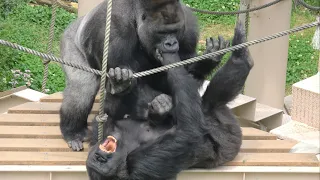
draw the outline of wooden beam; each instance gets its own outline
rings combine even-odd
[[[0,138],[35,138],[40,139],[38,138],[55,139],[61,139],[62,137],[61,132],[59,126],[0,126]],[[266,132],[257,129],[244,127],[243,129],[242,127],[243,139],[246,140],[275,140],[276,136]]]
[[[66,143],[63,139],[40,139],[18,138],[0,138],[0,151],[12,151],[27,152],[25,151],[34,152],[72,152],[72,149],[69,148]],[[247,153],[288,153],[291,149],[296,143],[288,141],[280,140],[243,140],[240,152]],[[84,151],[87,152],[88,150],[88,143],[84,143]]]
[[[87,152],[11,152],[1,151],[0,161],[0,165],[85,165],[87,157]],[[310,154],[278,153],[240,153],[234,160],[225,164],[227,166],[308,166],[319,167],[319,162],[314,154]]]

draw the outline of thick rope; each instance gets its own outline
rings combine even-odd
[[[56,17],[56,12],[58,5],[58,4],[57,0],[55,0],[52,6],[52,15],[49,34],[49,39],[47,51],[48,54],[53,54],[52,51],[52,46],[54,38],[54,32]],[[44,59],[43,63],[44,67],[44,71],[42,85],[42,93],[45,93],[47,80],[48,76],[48,69],[50,61],[45,59]]]
[[[104,107],[105,91],[106,85],[107,69],[107,65],[109,50],[110,29],[111,24],[112,0],[108,0],[107,11],[106,22],[105,37],[104,48],[102,66],[102,71],[100,87],[100,103],[98,121],[99,121],[98,128],[98,140],[101,141],[103,137],[103,124],[107,119],[108,115],[104,113]]]
[[[192,58],[182,61],[168,65],[148,70],[136,73],[132,76],[135,78],[143,77],[146,76],[160,72],[168,70],[168,69],[188,64],[196,62],[212,57],[220,55],[246,47],[250,46],[277,38],[287,35],[310,28],[320,25],[320,23],[318,22],[314,22],[309,24],[304,25],[272,35],[256,40],[251,41],[234,46],[224,49],[211,53]],[[43,53],[34,50],[3,40],[0,39],[0,44],[31,54],[56,62],[72,67],[101,76],[102,72],[98,70],[65,61],[59,58]]]
[[[250,9],[236,11],[220,12],[205,10],[195,8],[191,7],[189,7],[192,11],[201,13],[205,14],[220,15],[234,15],[238,14],[247,13],[263,9],[269,7],[278,3],[284,0],[276,0],[274,1],[261,6]]]
[[[132,76],[135,78],[138,78],[150,75],[164,71],[168,70],[168,69],[193,63],[212,57],[220,55],[243,48],[247,47],[260,43],[274,39],[294,33],[302,30],[320,25],[320,23],[318,22],[315,22],[308,24],[297,27],[293,29],[288,30],[271,35],[260,39],[251,41],[237,45],[227,48],[211,53],[192,58],[167,65],[152,69],[136,73]]]
[[[247,12],[246,14],[245,25],[246,33],[246,37],[248,37],[249,33],[249,26],[250,16],[250,12]],[[247,4],[247,9],[250,9],[250,3]]]
[[[313,11],[320,11],[320,7],[318,6],[319,7],[313,6],[312,6],[308,4],[303,0],[297,0],[299,4],[300,4],[306,8]]]
[[[72,67],[88,72],[101,76],[101,72],[99,70],[93,69],[88,67],[73,63],[65,61],[60,58],[58,58],[54,56],[36,51],[32,49],[24,47],[20,45],[13,43],[0,39],[0,44],[25,52],[31,54],[48,60],[57,62],[68,66]]]

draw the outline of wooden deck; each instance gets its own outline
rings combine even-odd
[[[0,114],[0,165],[54,165],[58,166],[65,165],[84,165],[87,157],[88,145],[86,144],[83,152],[72,152],[67,145],[62,139],[59,127],[59,118],[58,111],[62,100],[61,92],[41,99],[41,102],[36,102],[26,103],[12,108],[5,114]],[[273,135],[258,129],[243,127],[243,143],[240,154],[232,161],[226,164],[226,166],[293,166],[300,167],[304,166],[313,167],[319,167],[319,161],[314,154],[299,154],[289,153],[290,149],[297,143],[278,139]],[[95,104],[89,119],[92,119],[93,114],[97,112],[98,104]],[[236,103],[232,105],[235,107],[242,105]]]

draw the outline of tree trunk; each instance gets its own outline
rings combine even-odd
[[[61,0],[57,0],[58,6],[68,11],[73,13],[77,13],[77,3],[66,2],[66,1]],[[38,3],[37,4],[43,5],[47,5],[51,6],[53,5],[55,0],[34,0]]]

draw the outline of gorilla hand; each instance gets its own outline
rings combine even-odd
[[[130,88],[130,87],[133,83],[132,82],[133,78],[133,74],[132,70],[124,68],[122,69],[118,67],[114,68],[110,68],[108,73],[109,77],[109,82],[110,93],[113,94],[118,94],[122,93]]]
[[[172,102],[172,98],[168,95],[164,94],[161,94],[154,98],[154,100],[150,103],[148,104],[149,110],[149,116],[152,122],[156,123],[154,124],[159,124],[161,120],[166,119],[166,118],[170,112],[173,106]]]
[[[219,35],[217,39],[211,37],[206,39],[206,49],[204,53],[205,54],[212,53],[223,49],[229,46],[229,42],[224,40],[224,38],[223,37]],[[220,63],[222,58],[224,54],[221,55],[217,56],[215,56],[210,58],[216,66]]]

